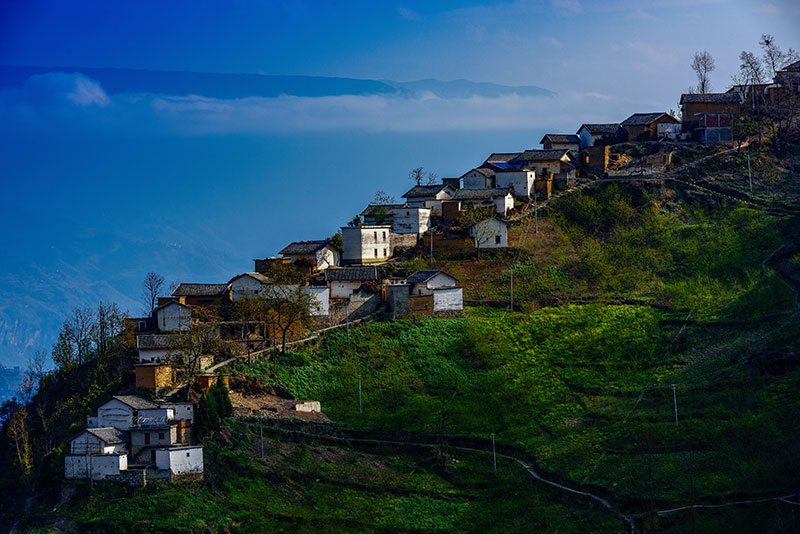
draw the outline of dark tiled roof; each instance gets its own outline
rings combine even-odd
[[[134,395],[119,395],[117,396],[111,397],[135,409],[155,409],[159,406],[142,397]]]
[[[708,93],[704,94],[681,94],[680,104],[689,103],[736,103],[740,102],[740,98],[737,94],[729,93]]]
[[[554,143],[579,143],[580,141],[578,136],[573,134],[546,134],[539,143],[543,144],[547,138]]]
[[[453,197],[453,200],[477,200],[484,199],[489,200],[498,197],[504,197],[510,193],[511,193],[511,188],[495,188],[493,189],[461,189],[456,192]]]
[[[483,175],[488,178],[495,176],[495,171],[489,168],[482,167],[472,169],[460,177],[463,178],[469,174],[473,172],[477,172]]]
[[[452,278],[458,280],[448,273],[441,270],[422,270],[414,273],[408,277],[408,283],[412,284],[417,283],[422,283],[426,282],[438,274],[442,273]]]
[[[393,209],[397,209],[406,207],[406,204],[393,204],[377,205],[369,204],[359,215],[363,216],[367,216],[371,214],[375,209],[380,208],[384,209],[387,213],[387,214],[391,214]]]
[[[586,128],[588,132],[593,135],[602,135],[615,134],[620,133],[621,126],[617,123],[610,124],[584,124],[579,128],[578,133],[582,129]]]
[[[217,296],[226,292],[228,287],[227,283],[219,284],[182,283],[172,292],[172,296]]]
[[[521,153],[492,153],[486,158],[485,162],[499,161],[504,162],[509,161],[519,156]]]
[[[788,65],[779,70],[784,71],[800,71],[800,61],[795,61],[795,62]]]
[[[648,125],[665,115],[676,122],[678,122],[667,114],[663,112],[654,112],[652,113],[635,113],[622,122],[620,126],[625,126]]]
[[[527,150],[520,155],[519,157],[512,161],[512,163],[524,163],[538,161],[553,161],[560,160],[564,155],[569,153],[569,150],[561,148],[563,149],[533,150]]]
[[[294,255],[313,254],[330,244],[330,240],[326,239],[324,240],[310,240],[295,242],[291,243],[279,252],[281,255]]]
[[[85,430],[88,432],[98,438],[107,444],[111,444],[124,443],[128,441],[128,434],[114,427],[102,427],[100,428],[90,428]]]
[[[254,272],[249,272],[238,275],[231,279],[231,283],[235,280],[244,276],[248,276],[253,278],[263,284],[270,284],[270,279],[262,273]]]
[[[178,336],[172,335],[157,335],[138,335],[136,338],[137,348],[142,349],[167,349],[173,347],[177,341]]]
[[[404,198],[425,197],[433,197],[441,191],[446,188],[452,189],[452,186],[445,184],[436,184],[434,185],[421,185],[415,186],[401,196]]]
[[[377,271],[375,266],[354,266],[350,267],[342,267],[336,268],[332,267],[325,270],[325,281],[345,281],[349,280],[353,281],[368,280],[373,280],[377,281]]]

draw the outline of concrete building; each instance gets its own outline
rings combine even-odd
[[[495,175],[495,181],[497,188],[513,188],[516,197],[527,199],[531,198],[533,192],[536,175],[535,171],[523,168],[524,169],[497,169]]]
[[[258,296],[262,294],[263,286],[269,284],[270,280],[263,274],[256,272],[248,272],[237,276],[231,279],[230,284],[232,301],[235,301],[242,298]]]
[[[93,480],[114,480],[119,478],[128,468],[128,455],[124,452],[119,453],[99,454],[84,454],[78,455],[66,454],[64,458],[64,477],[67,479],[85,479],[90,478]]]
[[[136,422],[140,411],[158,409],[159,406],[141,397],[133,395],[119,395],[113,397],[98,407],[96,416],[91,416],[87,418],[87,425],[90,429],[105,428],[113,427],[121,431],[128,431]]]
[[[155,450],[155,461],[156,467],[160,470],[169,471],[171,480],[189,475],[203,474],[204,470],[203,449],[201,446],[188,445],[186,446],[178,446],[166,448],[159,448]]]
[[[175,347],[178,341],[178,335],[158,334],[142,335],[136,336],[136,340],[139,357],[139,363],[170,363],[180,358],[180,354]]]
[[[491,189],[497,187],[495,180],[495,173],[494,169],[486,167],[479,167],[469,171],[460,177],[464,189]]]
[[[510,209],[514,207],[514,199],[513,188],[506,188],[502,189],[461,189],[457,191],[450,202],[460,202],[459,209],[462,210],[469,206],[476,207],[492,207],[497,215],[505,216]]]
[[[476,249],[495,249],[508,247],[508,225],[503,221],[496,218],[481,220],[469,229],[470,236],[474,238]]]
[[[377,283],[377,270],[375,266],[351,266],[326,270],[325,275],[326,282],[330,291],[330,298],[349,298],[353,293],[358,291],[365,282],[373,282]]]
[[[343,242],[343,249],[342,260],[344,264],[370,264],[385,263],[392,255],[392,249],[390,237],[391,227],[383,224],[383,226],[347,226],[340,228]]]
[[[423,207],[410,207],[397,208],[393,209],[393,221],[392,226],[394,234],[420,234],[424,233],[428,230],[431,213],[431,209]]]
[[[419,185],[412,188],[401,197],[406,198],[408,207],[426,207],[431,209],[431,216],[440,216],[442,211],[441,206],[442,202],[448,200],[452,197],[456,190],[455,188],[448,184],[442,184],[433,185]]]
[[[329,239],[324,240],[302,241],[291,243],[279,252],[283,256],[291,261],[291,263],[295,263],[299,261],[306,262],[311,266],[313,270],[322,271],[330,267],[340,265],[340,253],[330,243]]]
[[[162,332],[183,331],[191,329],[192,320],[192,313],[191,308],[177,301],[170,301],[154,309],[154,314],[158,330]]]

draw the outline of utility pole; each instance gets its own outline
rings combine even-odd
[[[433,247],[433,228],[430,228],[430,266],[432,269],[434,260]]]
[[[513,265],[510,271],[510,309],[513,313],[513,304],[514,306],[513,299]]]
[[[535,224],[535,233],[538,234],[538,203],[537,201],[538,197],[538,193],[534,193],[534,202]]]
[[[349,321],[349,299],[346,304],[346,323],[347,339],[348,344],[350,340]]]
[[[676,384],[672,384],[671,386],[673,391],[674,411],[675,419],[675,423],[677,426],[678,422],[678,414],[677,405],[676,388]]]
[[[752,195],[753,191],[752,183],[751,166],[749,153],[749,149],[747,153],[748,170],[749,186],[750,192]]]
[[[494,473],[496,474],[497,470],[496,454],[495,439],[495,433],[491,433],[492,441],[493,462]]]
[[[362,389],[361,378],[361,374],[359,374],[358,377],[358,396],[359,410],[359,414],[363,413],[362,412]]]
[[[264,454],[263,449],[263,434],[262,417],[262,413],[259,409],[259,420],[260,442],[260,458],[263,458]]]

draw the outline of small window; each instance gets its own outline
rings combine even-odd
[[[374,257],[377,257],[378,255],[378,249],[374,249]]]
[[[378,237],[377,236],[378,234],[376,230],[374,233],[374,238],[377,242]]]
[[[387,256],[387,250],[385,247],[383,250],[383,255],[386,256]]]
[[[163,432],[159,432],[159,440],[164,440],[165,438],[165,433]]]
[[[190,453],[188,452],[186,452],[186,457],[190,457]]]
[[[383,231],[383,240],[386,241],[386,233],[387,232]]]
[[[496,237],[495,235],[495,242],[496,244],[500,244],[501,240],[501,238],[498,234]]]

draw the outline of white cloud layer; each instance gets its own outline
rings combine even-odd
[[[7,127],[38,131],[53,128],[103,128],[121,132],[152,133],[168,132],[187,135],[332,131],[343,130],[382,132],[418,132],[527,129],[550,128],[568,132],[577,130],[581,122],[621,120],[629,114],[630,104],[610,96],[594,93],[569,93],[550,98],[512,95],[500,97],[440,98],[429,93],[412,98],[399,96],[357,95],[314,97],[283,96],[272,98],[215,99],[197,95],[175,96],[148,94],[130,94],[108,95],[96,81],[79,74],[53,73],[31,77],[22,89],[0,91],[0,119]]]

